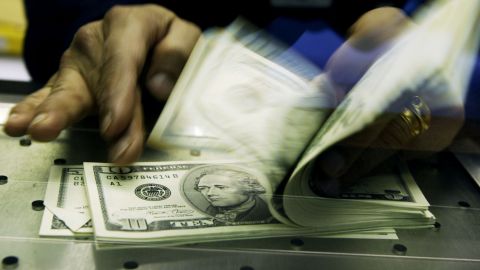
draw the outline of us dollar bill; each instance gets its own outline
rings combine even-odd
[[[192,161],[181,161],[177,162],[144,162],[123,166],[105,163],[84,163],[86,182],[93,223],[95,227],[95,239],[101,242],[142,243],[153,242],[167,245],[250,238],[257,238],[299,235],[309,235],[317,237],[360,238],[372,238],[395,239],[396,235],[392,228],[362,228],[358,231],[353,228],[331,230],[331,228],[290,226],[279,222],[271,204],[272,194],[271,184],[264,174],[242,164],[223,161],[196,162]]]
[[[185,242],[210,241],[224,239],[259,237],[258,233],[270,233],[275,230],[280,234],[290,232],[295,229],[281,224],[275,219],[270,211],[271,185],[261,173],[239,165],[225,163],[171,162],[156,163],[138,163],[127,166],[120,166],[112,164],[84,163],[89,202],[91,207],[96,239],[103,241],[117,241],[178,243]]]
[[[83,173],[83,166],[79,165],[75,166],[51,166],[44,202],[46,207],[43,215],[39,235],[42,236],[50,236],[67,237],[93,235],[93,231],[87,197]]]

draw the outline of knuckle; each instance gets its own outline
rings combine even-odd
[[[199,26],[194,23],[193,23],[189,21],[183,20],[187,27],[191,33],[191,35],[197,38],[201,35],[201,31],[202,32]]]
[[[89,44],[89,42],[95,34],[94,32],[93,25],[92,23],[81,26],[75,34],[74,37],[74,43],[83,44]]]
[[[128,9],[126,6],[119,5],[115,5],[107,11],[104,17],[105,22],[110,23],[115,20],[119,17],[124,17]]]
[[[92,62],[96,62],[96,56],[101,43],[98,29],[101,24],[94,22],[85,25],[79,28],[79,29],[75,34],[72,42],[68,50],[66,51],[70,51],[70,57],[78,56],[82,58],[85,58]]]

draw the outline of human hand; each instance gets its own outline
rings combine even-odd
[[[454,92],[447,78],[442,73],[428,78],[415,95],[399,98],[386,113],[357,133],[343,140],[329,149],[316,160],[316,167],[319,173],[315,176],[316,180],[312,182],[319,193],[331,195],[336,195],[342,186],[347,186],[376,167],[380,163],[400,150],[408,150],[410,155],[430,153],[442,150],[449,145],[463,125],[464,115],[463,102],[460,96]],[[371,65],[395,42],[395,38],[408,28],[415,27],[409,19],[399,10],[391,8],[380,8],[363,15],[352,28],[352,35],[334,54],[327,65],[327,73],[335,88],[339,101],[357,83]]]
[[[77,31],[70,46],[62,56],[58,70],[44,87],[28,96],[13,108],[4,127],[6,133],[11,136],[30,135],[32,139],[40,141],[50,141],[55,139],[61,131],[90,114],[98,113],[100,120],[100,132],[109,145],[109,158],[111,162],[124,163],[135,161],[142,152],[145,134],[143,120],[140,85],[145,84],[148,90],[159,100],[165,100],[172,89],[201,32],[198,27],[178,17],[172,12],[158,5],[133,5],[131,6],[117,6],[108,11],[103,19],[85,25]],[[145,82],[140,81],[142,72],[146,72]]]

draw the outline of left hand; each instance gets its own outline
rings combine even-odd
[[[143,150],[144,138],[143,115],[140,86],[140,74],[146,70],[146,86],[158,100],[166,100],[172,88],[201,33],[197,26],[178,17],[171,11],[157,5],[132,5],[130,6],[116,6],[107,12],[103,19],[82,26],[76,33],[70,46],[64,53],[58,70],[44,87],[28,96],[14,107],[4,128],[6,133],[11,136],[30,135],[32,139],[39,141],[50,141],[55,139],[61,131],[90,114],[98,113],[100,117],[101,134],[109,144],[109,158],[111,162],[124,163],[135,161]]]

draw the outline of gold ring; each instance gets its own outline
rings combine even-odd
[[[431,112],[429,108],[420,96],[413,96],[410,102],[404,109],[400,115],[400,117],[403,121],[406,126],[407,126],[409,134],[413,137],[417,136],[429,129],[431,120]]]
[[[400,112],[400,114],[396,115],[385,127],[381,134],[376,146],[382,148],[395,148],[402,149],[418,136],[429,129],[431,120],[431,113],[429,108],[420,96],[413,96]]]

